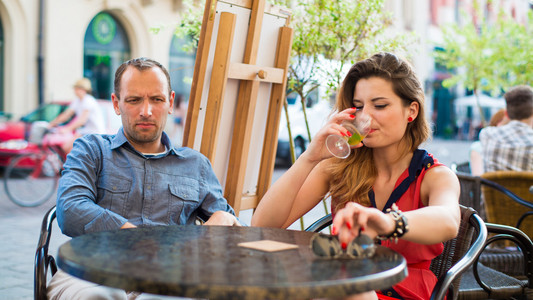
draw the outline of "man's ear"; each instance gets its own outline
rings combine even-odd
[[[168,114],[172,114],[173,113],[174,105],[175,92],[173,91],[171,91],[169,101],[169,106],[170,104]]]
[[[119,98],[114,94],[116,93],[112,93],[111,96],[114,110],[117,115],[120,115],[120,111],[118,103],[119,102]]]

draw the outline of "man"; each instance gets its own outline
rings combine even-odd
[[[533,171],[533,90],[528,86],[518,86],[509,90],[504,96],[506,103],[507,114],[510,120],[507,124],[501,126],[484,128],[480,133],[480,139],[483,148],[484,168],[485,172],[504,170],[521,171]]]
[[[74,117],[69,123],[58,128],[59,134],[54,136],[62,139],[61,146],[64,152],[68,154],[72,147],[73,143],[75,139],[86,134],[96,133],[101,134],[105,133],[104,120],[101,109],[95,99],[91,94],[92,88],[90,80],[86,78],[82,78],[74,83],[74,92],[76,97],[71,103],[68,108],[48,124],[50,129],[69,120]],[[72,134],[70,137],[68,134]],[[54,137],[49,137],[53,139]]]
[[[206,157],[189,148],[173,148],[167,135],[163,132],[167,117],[173,110],[174,93],[171,89],[169,74],[162,65],[152,59],[138,58],[125,62],[116,71],[112,101],[116,113],[121,116],[123,128],[115,135],[87,135],[77,140],[65,164],[58,190],[57,209],[58,223],[63,233],[73,237],[92,232],[128,228],[140,226],[179,224],[193,224],[198,215],[207,219],[205,225],[239,225],[233,210],[223,197],[221,187]],[[59,271],[53,278],[48,288],[49,299],[108,299],[127,299],[124,291],[105,287],[79,280]]]

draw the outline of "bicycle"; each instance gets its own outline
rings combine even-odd
[[[50,143],[46,141],[45,135],[51,132],[45,128],[39,127],[34,124],[31,131],[28,146],[24,152],[12,158],[4,174],[4,186],[6,193],[12,202],[20,206],[27,207],[32,207],[40,205],[47,201],[54,193],[56,190],[66,156],[63,152],[59,144]]]

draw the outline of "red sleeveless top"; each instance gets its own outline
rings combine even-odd
[[[380,292],[385,295],[401,299],[429,299],[432,291],[438,279],[429,268],[432,259],[441,254],[443,250],[443,244],[423,245],[399,239],[396,244],[394,241],[382,241],[381,244],[386,247],[391,248],[405,257],[408,269],[408,275],[403,281],[389,289]],[[422,181],[427,170],[437,166],[444,165],[435,160],[432,155],[423,150],[418,149],[414,153],[409,168],[404,171],[397,181],[394,189],[383,210],[384,212],[395,203],[401,211],[409,211],[424,207],[420,197],[420,190]],[[369,197],[373,207],[376,207],[374,194],[371,190]],[[332,202],[332,209],[336,206]]]

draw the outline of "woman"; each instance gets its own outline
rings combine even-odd
[[[307,149],[294,164],[269,190],[260,202],[252,219],[252,226],[287,227],[311,209],[327,194],[331,195],[333,218],[332,233],[337,234],[343,248],[358,235],[359,230],[373,238],[381,237],[381,245],[394,249],[406,258],[408,265],[409,277],[383,294],[402,299],[428,299],[437,280],[429,268],[431,260],[443,251],[443,242],[456,236],[460,223],[459,196],[459,183],[453,172],[424,151],[417,147],[429,137],[429,127],[424,115],[424,94],[420,83],[409,64],[390,53],[378,53],[370,58],[357,63],[351,68],[343,82],[335,107],[336,113],[317,134]],[[361,143],[355,147],[347,159],[334,158],[325,148],[325,140],[329,134],[350,135],[340,123],[357,117],[362,112],[372,117],[371,131]],[[375,292],[355,296],[356,298],[377,299]],[[387,212],[390,207],[394,213]],[[378,292],[380,298],[385,298]]]

